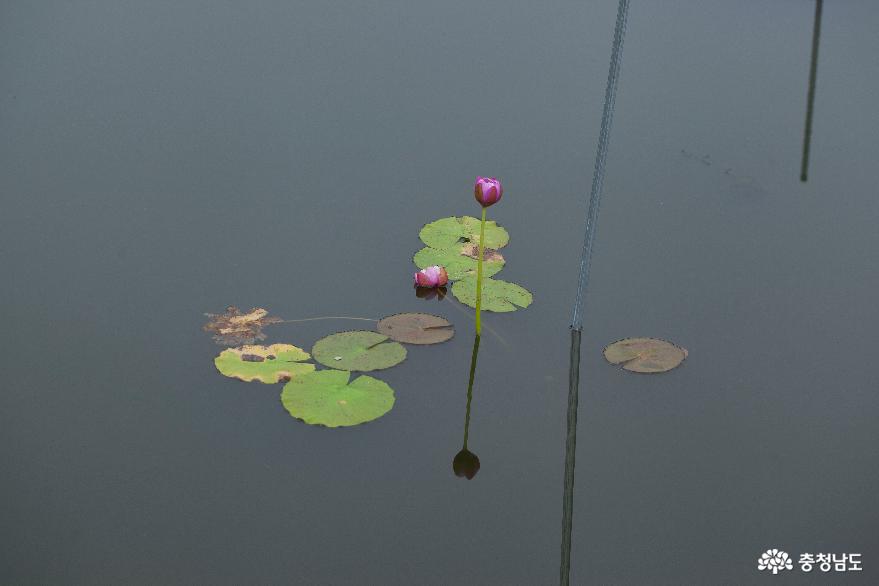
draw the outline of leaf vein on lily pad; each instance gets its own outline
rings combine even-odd
[[[382,318],[377,325],[377,331],[396,341],[411,344],[434,344],[443,342],[452,338],[454,334],[454,329],[451,323],[442,317],[424,313],[401,313]]]
[[[357,425],[377,419],[391,410],[395,401],[393,389],[383,381],[363,374],[349,383],[351,372],[339,370],[321,370],[293,379],[284,386],[281,395],[282,404],[292,416],[312,425],[322,425],[328,427],[340,427]]]
[[[413,261],[420,270],[435,265],[444,267],[450,280],[455,281],[470,277],[475,277],[477,273],[478,262],[475,257],[478,257],[478,251],[475,256],[470,256],[473,245],[463,244],[458,244],[449,248],[441,249],[430,247],[424,247],[414,255]],[[483,276],[491,276],[498,273],[503,267],[505,262],[503,256],[495,250],[487,249],[484,253]]]
[[[668,371],[679,366],[688,355],[687,350],[665,340],[654,338],[626,338],[608,345],[604,350],[604,355],[608,362],[618,365],[628,371],[640,373],[659,373]]]
[[[533,295],[526,289],[517,284],[497,279],[484,278],[482,284],[482,309],[487,311],[500,312],[509,312],[528,307],[533,302]],[[452,290],[453,295],[462,303],[475,308],[476,304],[476,277],[469,277],[454,283]]]
[[[389,340],[388,336],[374,331],[359,330],[336,333],[318,340],[312,348],[312,353],[316,361],[328,367],[344,371],[369,371],[389,368],[403,361],[406,357],[406,350],[401,344]]]
[[[419,233],[419,237],[427,246],[438,249],[450,248],[457,244],[468,242],[479,243],[480,219],[469,216],[457,217],[453,216],[436,220],[425,225]],[[509,235],[505,229],[497,225],[495,221],[487,221],[485,227],[485,247],[491,249],[498,249],[506,246],[509,241]]]

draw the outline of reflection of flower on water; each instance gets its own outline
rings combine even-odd
[[[437,287],[415,287],[415,293],[416,297],[426,299],[432,299],[436,298],[441,302],[445,297],[448,289],[444,286],[439,286]]]
[[[469,480],[473,478],[479,470],[480,466],[479,458],[474,454],[466,449],[462,449],[455,457],[453,461],[453,470],[456,476],[466,478]]]
[[[781,570],[792,570],[792,563],[787,553],[776,549],[769,549],[761,555],[758,561],[758,571],[771,570],[773,574],[777,574]]]

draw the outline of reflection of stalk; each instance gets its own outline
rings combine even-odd
[[[453,460],[453,470],[456,476],[470,479],[474,478],[480,467],[480,462],[478,457],[468,450],[468,442],[471,407],[476,366],[480,340],[480,336],[476,334],[471,357],[467,395],[463,447],[455,456]]]
[[[807,182],[811,136],[817,72],[817,65],[823,0],[816,0],[811,53],[809,83],[807,97],[807,105],[801,165],[801,173],[800,178],[801,182]]]
[[[479,347],[480,343],[480,337],[478,334],[475,338],[471,358],[467,395],[464,436],[463,446],[463,450],[467,450],[469,431],[470,417],[472,397],[472,393]]]
[[[482,207],[482,211],[478,252],[477,280],[476,287],[476,309],[475,328],[477,339],[476,347],[478,347],[478,339],[481,334],[481,309],[482,287],[482,274],[485,233],[486,211],[486,207]]]
[[[576,441],[578,406],[580,351],[581,332],[576,329],[571,329],[571,336],[566,436],[562,531],[561,546],[560,585],[565,586],[569,585],[572,536],[574,481],[574,474],[576,455]]]

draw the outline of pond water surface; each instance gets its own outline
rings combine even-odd
[[[0,582],[7,584],[555,584],[559,574],[570,317],[617,2],[129,2],[38,3],[6,0],[0,8],[0,316],[0,462]],[[814,12],[813,2],[635,2],[631,5],[583,331],[571,576],[574,584],[876,584],[879,561],[876,339],[879,323],[879,201],[874,173],[879,122],[879,7],[853,0],[824,4],[807,182],[800,179]],[[458,334],[442,346],[411,348],[406,363],[377,374],[397,391],[395,409],[378,421],[348,429],[313,428],[290,417],[279,402],[280,385],[245,384],[217,374],[203,315],[232,305],[265,307],[286,319],[428,311],[450,318]],[[416,299],[410,284],[419,227],[438,217],[478,213],[471,187],[476,174],[503,180],[505,199],[488,211],[512,236],[502,277],[533,290],[535,303],[523,312],[487,315],[472,395],[469,443],[482,468],[470,481],[453,475],[452,458],[461,449],[472,343],[472,311],[453,301]],[[689,349],[687,362],[664,376],[635,376],[604,362],[603,346],[627,336],[665,337]],[[862,572],[757,572],[756,559],[771,546],[792,553],[861,553]],[[310,347],[318,338],[365,322],[330,320],[269,326],[268,340]]]

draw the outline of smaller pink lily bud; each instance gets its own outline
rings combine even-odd
[[[488,207],[498,202],[501,198],[503,194],[503,188],[501,182],[495,178],[480,177],[478,177],[474,187],[475,199],[484,207]]]
[[[414,281],[416,286],[421,287],[428,287],[432,288],[446,285],[448,282],[448,277],[446,268],[435,265],[421,270],[414,274]]]

